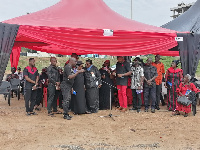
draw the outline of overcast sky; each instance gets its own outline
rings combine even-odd
[[[197,0],[132,0],[133,2],[133,19],[140,22],[152,25],[159,26],[160,26],[172,20],[173,19],[169,17],[173,14],[170,12],[170,8],[175,7],[176,7],[178,3],[182,2],[187,3],[195,2]],[[43,9],[52,5],[58,2],[60,0],[0,0],[0,21],[3,21],[9,19],[26,14],[28,12],[32,13],[33,12]],[[104,0],[109,7],[120,14],[128,18],[131,18],[131,0]]]

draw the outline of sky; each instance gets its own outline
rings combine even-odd
[[[160,26],[172,20],[171,15],[173,14],[170,10],[170,8],[175,7],[180,3],[183,2],[187,4],[190,3],[197,1],[195,0],[132,0],[133,4],[133,20],[135,20],[144,23],[156,26]],[[0,0],[0,22],[9,19],[23,15],[25,15],[27,12],[32,13],[42,9],[46,8],[55,4],[61,0]],[[130,18],[131,18],[131,0],[104,0],[104,1],[111,9],[125,17]]]

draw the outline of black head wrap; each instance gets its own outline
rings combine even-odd
[[[180,61],[181,60],[173,60],[172,63],[173,61],[176,65],[177,67],[179,65]]]

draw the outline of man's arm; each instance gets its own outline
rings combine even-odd
[[[158,77],[157,68],[155,66],[155,70],[154,77],[153,78],[149,80],[151,82],[157,78]]]
[[[130,63],[127,63],[125,67],[126,67],[126,70],[127,72],[123,74],[118,74],[118,77],[129,76],[132,74],[131,68],[130,67]]]
[[[32,80],[26,75],[25,76],[26,81],[30,82],[31,83],[36,84],[36,82]]]
[[[85,72],[85,70],[84,69],[80,69],[82,70],[78,70],[75,74],[68,75],[68,79],[72,79],[76,77],[79,73]],[[69,71],[69,70],[68,69],[68,71]]]

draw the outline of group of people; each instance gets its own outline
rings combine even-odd
[[[168,98],[167,108],[169,111],[173,111],[173,115],[180,115],[179,111],[185,112],[185,117],[187,117],[189,112],[191,112],[191,105],[185,107],[177,102],[177,97],[185,95],[187,90],[193,91],[197,93],[200,92],[193,83],[190,83],[191,76],[186,74],[183,78],[183,71],[178,68],[179,61],[175,59],[172,63],[170,68],[165,72],[164,65],[160,60],[160,55],[155,55],[155,62],[152,61],[152,58],[148,58],[145,64],[138,56],[133,60],[132,64],[125,60],[123,56],[118,56],[117,59],[116,69],[111,70],[110,65],[110,61],[106,60],[101,68],[99,69],[93,65],[92,60],[88,59],[85,64],[81,61],[80,62],[77,54],[73,53],[68,61],[67,61],[63,70],[57,67],[57,59],[51,56],[50,61],[51,65],[43,71],[40,77],[36,67],[34,58],[29,58],[29,65],[24,69],[23,74],[25,81],[24,85],[25,99],[25,103],[27,115],[35,115],[34,108],[37,110],[40,102],[36,99],[42,99],[42,87],[47,87],[48,93],[47,111],[49,116],[54,116],[54,114],[63,114],[63,119],[71,120],[72,116],[68,115],[71,110],[75,115],[97,113],[99,109],[110,109],[110,100],[113,100],[116,94],[119,104],[118,110],[124,112],[128,110],[127,93],[127,89],[131,89],[133,107],[129,111],[134,111],[141,112],[142,103],[142,99],[144,99],[145,112],[149,112],[149,107],[151,107],[151,112],[155,113],[155,109],[159,110],[160,100],[162,100],[162,104],[165,105],[165,101],[161,98],[162,84],[163,80],[167,89],[167,100]],[[59,97],[59,107],[63,109],[63,113],[57,110],[57,100]],[[130,81],[130,85],[128,87],[128,81]]]

